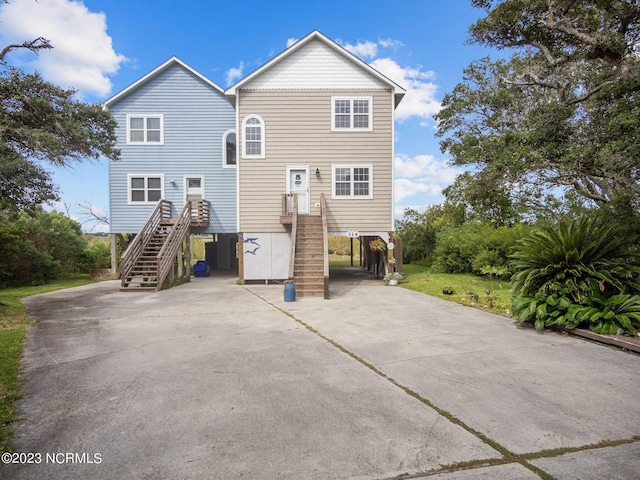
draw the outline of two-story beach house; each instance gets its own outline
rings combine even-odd
[[[366,247],[373,238],[387,242],[393,229],[393,206],[394,110],[406,92],[402,88],[319,32],[314,31],[223,92],[214,84],[174,57],[105,103],[118,122],[123,160],[110,164],[111,233],[137,233],[137,254],[126,253],[134,257],[153,257],[158,249],[166,249],[167,238],[177,232],[181,214],[192,223],[181,231],[213,234],[219,246],[215,250],[218,267],[234,266],[237,253],[239,279],[247,281],[293,280],[300,295],[328,296],[327,236],[358,236]],[[137,277],[143,285],[162,278],[144,272],[160,268],[150,258],[148,265],[121,267],[123,286]],[[171,255],[180,257],[180,248],[173,248]],[[189,212],[177,214],[183,208]]]
[[[238,231],[242,242],[240,275],[245,280],[278,279],[293,278],[297,288],[307,295],[327,295],[327,235],[348,235],[388,239],[393,228],[394,138],[394,110],[404,95],[402,88],[319,32],[315,30],[224,92],[235,107],[238,137]]]
[[[115,240],[115,234],[136,234],[119,267],[123,288],[158,289],[167,275],[172,275],[176,255],[182,256],[189,243],[184,241],[187,233],[208,235],[213,241],[208,244],[207,256],[211,264],[217,269],[237,269],[237,221],[235,110],[220,87],[178,59],[173,57],[128,87],[107,100],[104,105],[116,119],[121,159],[109,163],[110,231]],[[188,264],[182,271],[188,272]]]

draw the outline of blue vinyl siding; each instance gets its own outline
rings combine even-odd
[[[204,233],[236,233],[236,169],[222,167],[222,139],[225,132],[235,127],[235,111],[222,93],[178,64],[172,64],[113,104],[108,107],[118,123],[117,134],[122,160],[110,163],[109,168],[111,233],[137,233],[147,219],[155,205],[131,205],[128,201],[127,174],[156,174],[164,176],[164,198],[172,202],[175,216],[184,207],[184,176],[204,176],[204,186],[205,198],[211,202],[211,225],[205,230],[195,230]],[[164,118],[164,145],[126,145],[126,114],[162,114]]]

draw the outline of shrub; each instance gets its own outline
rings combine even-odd
[[[436,234],[436,246],[433,254],[434,260],[431,269],[432,273],[468,273],[472,272],[472,262],[474,257],[479,254],[482,248],[483,238],[492,229],[489,225],[474,222],[458,227],[444,227]]]
[[[91,239],[87,248],[84,249],[83,256],[83,260],[79,265],[80,270],[85,273],[93,269],[100,269],[109,268],[111,265],[111,255],[110,246],[108,245],[101,239]]]
[[[38,285],[56,277],[60,263],[46,252],[36,248],[33,243],[20,229],[14,222],[6,221],[0,228],[0,287],[5,287],[11,285]]]
[[[82,237],[79,224],[61,213],[55,212],[46,212],[41,208],[31,212],[21,212],[15,216],[0,212],[0,286],[17,285],[41,284],[61,273],[75,273],[82,270],[87,263],[86,242]]]
[[[615,334],[620,329],[632,335],[637,335],[637,329],[640,325],[640,296],[635,296],[621,294],[608,297],[608,298],[601,295],[595,295],[586,299],[585,305],[580,305],[571,309],[571,315],[576,319],[578,323],[584,323],[588,324],[590,329],[597,333],[604,334]]]
[[[498,271],[506,273],[509,269],[509,257],[514,250],[517,242],[529,234],[533,228],[525,224],[519,224],[512,227],[506,226],[494,227],[487,223],[473,222],[455,228],[447,227],[438,232],[432,267],[432,273],[473,273],[477,275],[484,275],[486,270],[492,268]]]
[[[628,248],[633,242],[621,235],[617,227],[609,226],[599,217],[593,220],[587,217],[570,222],[561,222],[557,225],[544,228],[523,239],[512,256],[512,267],[516,273],[513,278],[513,288],[515,293],[520,295],[555,294],[567,295],[575,302],[580,302],[583,295],[590,295],[601,292],[619,293],[629,291],[639,291],[640,285],[637,281],[637,276],[640,271],[638,267],[638,253]]]
[[[640,272],[638,252],[632,248],[633,241],[621,234],[620,227],[608,225],[602,216],[593,218],[585,217],[569,222],[561,222],[538,231],[521,241],[512,257],[515,274],[512,279],[514,296],[513,311],[520,323],[533,323],[536,329],[557,325],[572,329],[584,325],[599,333],[616,333],[619,327],[631,335],[637,335],[638,312],[640,297],[634,295],[640,288],[637,279]]]

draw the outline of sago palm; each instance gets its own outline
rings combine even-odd
[[[538,231],[521,241],[512,256],[513,288],[515,294],[523,296],[546,296],[553,295],[567,298],[579,304],[583,296],[598,293],[634,293],[640,291],[640,285],[637,280],[639,269],[639,258],[637,250],[632,250],[633,241],[621,234],[619,228],[608,226],[602,217],[591,219],[585,217],[568,223],[564,222]]]
[[[572,329],[585,324],[600,333],[611,333],[619,327],[635,336],[637,321],[635,312],[628,319],[624,313],[619,319],[613,307],[620,308],[618,304],[635,311],[639,297],[631,295],[640,291],[638,280],[640,258],[632,240],[621,234],[619,228],[608,226],[601,216],[594,219],[583,218],[569,223],[562,222],[555,226],[540,230],[520,242],[512,256],[513,282],[513,311],[520,323],[532,323],[537,330],[554,325]],[[602,303],[602,319],[598,309],[598,300]]]

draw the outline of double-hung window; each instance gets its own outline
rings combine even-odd
[[[332,97],[332,131],[370,131],[373,129],[372,122],[372,97]]]
[[[128,180],[129,204],[136,204],[155,203],[163,197],[163,188],[164,182],[163,175],[129,175]]]
[[[140,145],[162,145],[164,141],[163,125],[164,121],[162,114],[127,114],[127,144]]]
[[[333,185],[332,194],[332,198],[337,199],[349,199],[353,198],[362,199],[369,199],[373,198],[373,186],[372,181],[373,169],[371,165],[339,165],[333,166],[332,173],[332,181]]]
[[[265,158],[265,145],[264,122],[258,115],[248,115],[243,121],[242,143],[243,145],[243,157],[252,158]]]

